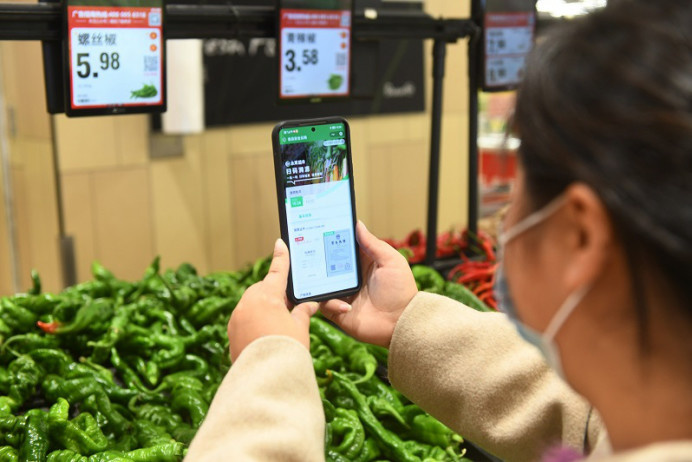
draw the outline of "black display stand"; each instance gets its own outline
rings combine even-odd
[[[468,211],[467,221],[470,236],[476,236],[478,213],[478,161],[477,142],[478,120],[478,53],[480,26],[472,19],[436,19],[422,12],[412,11],[366,9],[356,9],[353,30],[354,40],[409,39],[434,39],[432,70],[433,84],[429,180],[428,187],[426,264],[441,269],[451,267],[455,262],[441,261],[436,258],[440,152],[443,86],[446,52],[446,45],[468,37],[469,110]],[[165,35],[166,39],[276,37],[275,7],[216,5],[168,5],[166,7]],[[61,3],[50,3],[32,4],[0,4],[0,40],[42,40],[45,48],[56,49],[55,44],[62,40],[62,14]],[[50,69],[46,69],[46,78],[52,76]]]

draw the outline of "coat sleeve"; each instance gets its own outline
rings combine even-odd
[[[295,340],[285,336],[267,336],[256,340],[246,347],[237,359],[222,382],[211,404],[207,415],[191,444],[185,461],[219,461],[223,460],[246,461],[324,461],[324,443],[325,419],[310,354],[304,346]]]
[[[411,400],[466,438],[506,461],[535,461],[549,447],[558,444],[581,450],[590,444],[595,444],[601,429],[600,421],[588,404],[554,373],[549,369],[537,349],[522,340],[509,320],[502,313],[480,313],[446,297],[421,292],[415,296],[397,323],[390,347],[389,376],[393,385]]]

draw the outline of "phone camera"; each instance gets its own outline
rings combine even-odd
[[[315,127],[313,127],[311,128],[312,132],[315,132]]]

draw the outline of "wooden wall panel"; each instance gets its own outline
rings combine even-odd
[[[28,216],[28,228],[20,231],[28,234],[30,245],[30,267],[37,269],[40,273],[44,287],[48,290],[59,290],[62,286],[59,246],[59,237],[56,193],[53,169],[52,146],[50,142],[45,140],[32,140],[21,143],[21,151],[25,161],[24,165],[25,181],[23,193],[26,197],[26,204]],[[24,268],[23,275],[28,286],[29,280],[28,268]]]
[[[148,172],[146,168],[140,167],[92,173],[92,185],[94,216],[94,236],[96,251],[96,258],[120,278],[139,279],[155,255],[151,220],[152,210]]]
[[[6,211],[4,196],[4,175],[2,163],[0,161],[0,192],[3,196],[0,199],[0,296],[9,294],[14,291],[13,286],[12,265],[10,257],[9,225],[6,218]]]
[[[42,55],[40,42],[33,41],[0,42],[0,56],[2,56],[3,81],[4,85],[6,102],[10,123],[8,128],[13,136],[46,140],[50,140],[50,120],[46,111]]]
[[[280,235],[278,220],[278,211],[272,158],[262,153],[252,155],[233,157],[230,162],[232,209],[232,217],[234,232],[234,239],[235,267],[238,268],[272,252],[274,242]]]
[[[72,237],[74,242],[76,265],[76,276],[78,281],[83,281],[91,279],[91,263],[96,259],[97,251],[95,243],[95,201],[93,187],[92,174],[87,172],[63,174],[62,179],[62,186],[63,204],[66,233]]]
[[[193,263],[201,273],[206,273],[208,265],[205,244],[207,237],[201,168],[200,136],[185,138],[185,156],[181,158],[163,159],[152,161],[150,165],[152,198],[155,251],[162,256],[164,266],[173,267],[183,262]]]
[[[227,270],[234,267],[235,257],[233,242],[234,229],[233,222],[233,209],[231,203],[231,179],[230,156],[228,150],[228,141],[227,132],[214,130],[206,133],[202,136],[202,171],[203,203],[205,207],[205,219],[208,232],[205,243],[209,271]]]
[[[129,116],[121,116],[114,119],[117,147],[116,151],[118,164],[123,166],[144,165],[148,162],[149,154],[149,129],[150,117],[147,115],[131,115]]]
[[[60,166],[62,173],[95,169],[113,168],[119,165],[119,140],[129,135],[125,132],[116,132],[116,126],[112,117],[98,117],[68,118],[63,115],[55,116],[56,138]]]

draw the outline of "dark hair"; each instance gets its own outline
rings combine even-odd
[[[647,308],[644,302],[643,265],[652,265],[668,283],[681,303],[692,317],[692,109],[692,3],[687,0],[611,0],[607,8],[553,28],[528,57],[524,80],[518,92],[513,128],[521,139],[519,154],[525,172],[527,192],[533,207],[539,208],[575,181],[586,183],[597,193],[607,209],[629,260],[642,339],[646,343]]]

